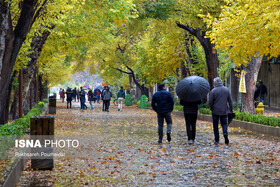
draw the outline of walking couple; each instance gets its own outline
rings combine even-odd
[[[218,77],[214,79],[214,87],[210,93],[209,100],[210,108],[212,111],[213,126],[216,146],[219,142],[219,130],[218,125],[220,120],[221,122],[223,133],[225,140],[225,144],[229,144],[227,124],[227,114],[232,113],[232,101],[231,96],[229,91],[223,84],[221,79]],[[172,120],[171,113],[173,110],[174,103],[172,95],[167,91],[164,83],[160,83],[158,88],[159,90],[154,95],[152,99],[152,108],[157,112],[158,122],[158,132],[159,138],[158,143],[161,144],[163,137],[163,129],[164,119],[166,120],[167,126],[167,141],[170,142],[171,140]],[[188,143],[193,144],[195,140],[196,132],[196,123],[199,106],[201,104],[201,100],[193,101],[192,102],[181,99],[180,104],[184,106],[183,108],[186,125],[186,129],[188,138]]]

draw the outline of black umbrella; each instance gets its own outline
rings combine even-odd
[[[176,93],[180,99],[181,99],[187,102],[194,102],[199,101],[207,95],[209,91],[210,87],[209,82],[205,79],[203,77],[195,76],[191,76],[183,79],[179,82],[176,88]]]

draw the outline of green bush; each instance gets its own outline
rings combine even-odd
[[[31,117],[40,115],[42,111],[45,106],[45,102],[39,102],[38,104],[29,111],[27,115],[22,118],[17,119],[12,123],[8,123],[1,126],[0,127],[0,135],[24,135],[26,131],[30,126],[30,119]]]
[[[261,115],[259,115],[249,114],[244,112],[234,111],[235,115],[236,115],[235,119],[237,120],[250,122],[255,123],[272,126],[276,126],[280,127],[280,118],[270,117],[265,116]],[[212,113],[210,109],[204,108],[200,108],[199,111],[200,113],[205,114],[212,115]]]
[[[183,111],[183,106],[181,105],[174,105],[174,110]]]

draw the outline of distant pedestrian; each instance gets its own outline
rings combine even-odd
[[[169,143],[171,140],[172,121],[171,112],[173,111],[174,101],[172,95],[167,91],[166,90],[165,83],[161,83],[158,87],[159,91],[158,91],[153,95],[152,100],[152,106],[153,110],[157,113],[158,123],[158,132],[159,138],[158,143],[162,145],[163,133],[164,118],[167,123],[167,139]]]
[[[219,129],[218,125],[220,119],[222,128],[225,141],[225,144],[229,145],[228,133],[227,116],[229,113],[233,113],[233,107],[231,95],[228,89],[223,84],[222,80],[218,77],[217,77],[215,78],[214,79],[214,86],[215,86],[212,90],[209,97],[209,102],[210,108],[212,111],[213,126],[215,138],[215,144],[218,145],[219,141]]]
[[[100,100],[101,92],[98,88],[97,91],[97,96],[96,94],[97,98],[97,103],[100,104]]]
[[[77,93],[76,86],[73,90],[73,99],[76,103],[76,99]]]
[[[184,114],[186,125],[187,134],[188,138],[188,142],[189,144],[193,144],[195,140],[196,132],[196,123],[199,106],[201,103],[201,101],[193,102],[187,102],[183,100],[180,100],[180,104],[184,106],[183,108],[184,112]]]
[[[73,100],[72,96],[73,98],[73,93],[72,89],[68,87],[66,91],[67,100],[66,98],[67,102],[67,107],[68,109],[68,105],[69,103],[71,109],[72,104],[72,98]]]
[[[118,111],[122,111],[123,101],[125,98],[125,91],[124,91],[122,86],[121,86],[119,91],[117,92],[118,104]]]
[[[103,97],[105,91],[107,87],[108,86],[104,86],[102,91],[101,94],[101,99],[103,104],[102,105],[102,110],[105,111],[105,103]]]
[[[265,85],[264,85],[262,80],[259,81],[259,87],[258,85],[260,94],[259,97],[259,102],[262,102],[264,105],[265,95],[267,95],[267,89]]]
[[[93,96],[93,98],[94,104],[97,100],[97,89],[94,89]]]
[[[113,96],[111,90],[110,92],[108,85],[103,93],[103,97],[102,95],[103,99],[104,104],[105,102],[105,107],[104,111],[110,112],[109,111],[110,102],[112,97]]]
[[[60,96],[62,100],[62,103],[64,103],[65,93],[63,88],[61,92],[60,91]]]
[[[81,86],[80,91],[81,89],[80,94],[80,99],[81,109],[87,109],[87,107],[85,103],[86,102],[86,98],[85,97],[86,93]]]
[[[77,102],[81,101],[80,100],[80,91],[82,90],[77,89]]]
[[[88,92],[88,99],[90,103],[91,107],[91,110],[93,110],[93,106],[92,101],[94,100],[94,96],[92,91],[91,88]]]
[[[62,89],[60,88],[59,92],[60,100],[62,100],[61,93]]]

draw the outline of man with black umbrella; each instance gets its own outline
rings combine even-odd
[[[171,112],[173,111],[174,101],[172,95],[167,91],[166,90],[165,83],[162,83],[158,85],[159,90],[153,95],[152,100],[152,109],[156,111],[158,120],[158,132],[159,138],[158,143],[161,144],[162,144],[163,134],[163,129],[164,119],[166,120],[167,124],[167,139],[169,143],[171,140],[172,121]]]
[[[213,126],[215,138],[215,144],[218,145],[219,143],[219,127],[218,129],[219,119],[221,122],[222,128],[225,141],[225,144],[229,145],[228,133],[227,116],[228,114],[233,112],[233,107],[231,95],[228,89],[223,84],[222,80],[218,77],[214,78],[214,84],[215,86],[212,90],[209,97],[209,102],[210,108],[212,111]]]

